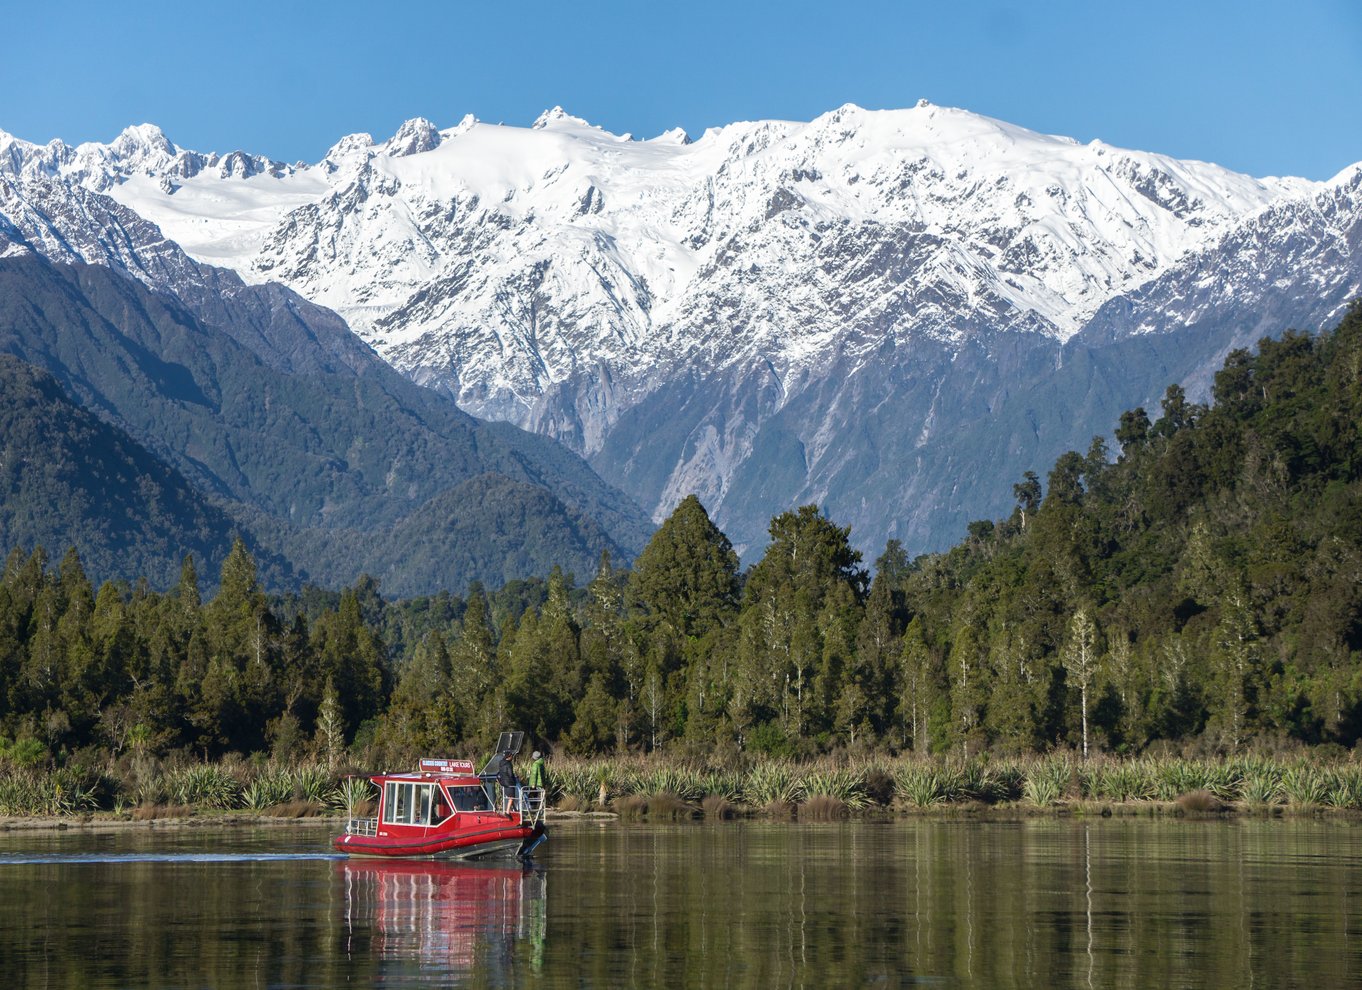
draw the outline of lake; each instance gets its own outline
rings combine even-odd
[[[542,987],[1332,987],[1362,985],[1362,872],[1362,827],[1348,820],[1041,819],[1012,822],[920,820],[826,824],[763,823],[680,824],[556,823],[535,865],[337,859],[328,850],[329,826],[0,834],[0,972],[7,987],[288,987],[397,986]]]

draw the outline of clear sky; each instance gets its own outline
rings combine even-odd
[[[1051,133],[1210,161],[1245,172],[1326,178],[1362,157],[1362,0],[1180,0],[1032,0],[1028,2],[783,2],[466,0],[303,3],[285,0],[71,2],[6,0],[0,54],[0,128],[29,140],[109,140],[129,123],[156,122],[179,145],[203,151],[242,149],[288,161],[316,161],[340,135],[364,130],[384,139],[406,118],[421,115],[446,128],[470,112],[482,120],[525,125],[554,104],[615,132],[646,137],[678,125],[697,135],[709,126],[758,117],[807,120],[850,101],[869,108],[908,107],[922,97]]]

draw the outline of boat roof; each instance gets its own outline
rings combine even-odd
[[[377,783],[396,781],[444,783],[458,786],[480,786],[482,782],[475,770],[474,764],[470,761],[441,759],[421,759],[419,769],[415,771],[391,772],[369,775],[371,780]]]

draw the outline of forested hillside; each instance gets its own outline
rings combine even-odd
[[[333,314],[253,289],[216,303],[207,288],[199,295],[206,318],[171,295],[158,294],[108,268],[19,256],[0,259],[0,349],[50,373],[74,401],[133,439],[263,542],[305,580],[339,586],[372,572],[392,594],[428,593],[446,584],[547,574],[555,562],[587,569],[603,550],[630,555],[646,541],[652,525],[626,497],[606,485],[581,461],[549,440],[502,424],[482,423],[459,411],[449,399],[409,382],[352,339]],[[129,569],[130,561],[87,554],[87,568],[98,577],[149,578],[161,589],[173,583],[181,553],[200,548],[184,543],[151,574]],[[81,528],[100,527],[100,500],[85,505]],[[501,516],[479,503],[479,493],[497,489]],[[272,589],[297,588],[273,569],[264,573]],[[286,319],[292,305],[312,322]],[[53,518],[75,509],[66,505],[52,509]],[[412,554],[417,532],[425,554]],[[211,575],[230,544],[218,550]]]
[[[1215,379],[1213,407],[1192,404],[1173,386],[1154,415],[1140,408],[1123,414],[1112,438],[1062,456],[1048,473],[1017,479],[1015,509],[1006,519],[971,523],[967,538],[946,554],[913,558],[891,541],[869,575],[844,529],[809,505],[774,518],[766,554],[743,575],[729,541],[692,496],[661,526],[630,572],[615,569],[606,555],[584,590],[558,570],[545,582],[516,582],[496,592],[384,602],[369,579],[340,595],[313,590],[281,602],[263,596],[250,555],[239,544],[224,564],[219,594],[201,604],[191,566],[177,589],[163,596],[114,584],[94,591],[70,554],[53,573],[42,555],[12,554],[0,582],[0,731],[59,749],[138,746],[212,753],[359,744],[371,759],[408,757],[418,750],[469,751],[510,725],[576,753],[635,748],[714,754],[744,750],[794,754],[841,748],[954,753],[1062,748],[1139,752],[1156,745],[1222,752],[1295,743],[1356,745],[1362,730],[1362,306],[1356,304],[1338,328],[1314,338],[1293,333],[1232,354]]]
[[[173,585],[179,573],[179,556],[189,552],[216,572],[226,557],[241,526],[218,507],[209,503],[177,472],[163,464],[126,434],[75,404],[49,375],[9,355],[0,354],[0,546],[79,546],[85,565],[99,574],[135,573],[161,588]],[[285,563],[257,548],[262,568],[276,585],[286,586],[294,581]]]

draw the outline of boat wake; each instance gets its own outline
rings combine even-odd
[[[274,861],[302,861],[315,860],[324,861],[346,859],[344,855],[333,853],[121,853],[52,854],[46,853],[16,854],[0,854],[0,867],[9,866],[138,863],[248,863]]]

